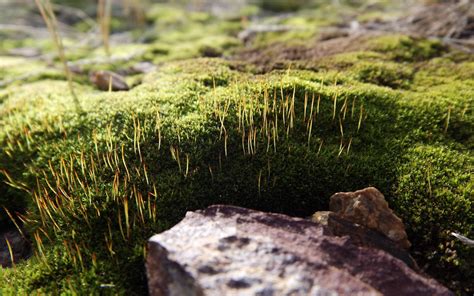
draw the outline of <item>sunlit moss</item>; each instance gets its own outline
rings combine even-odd
[[[408,88],[413,78],[413,70],[410,69],[399,64],[387,62],[376,62],[372,61],[370,62],[361,62],[357,64],[355,68],[357,80],[358,79],[361,81],[394,88]]]
[[[387,36],[379,37],[372,42],[373,49],[377,51],[385,53],[392,59],[398,61],[403,61],[412,62],[425,60],[440,56],[446,49],[440,41],[419,39],[403,35],[389,35]]]
[[[20,83],[42,79],[49,77],[64,77],[60,70],[48,67],[43,63],[19,57],[0,56],[0,81],[5,85],[0,85],[0,89],[8,84],[14,83],[15,82]]]

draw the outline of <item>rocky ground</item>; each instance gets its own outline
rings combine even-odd
[[[147,294],[145,263],[147,239],[172,227],[188,212],[217,204],[226,204],[305,218],[331,207],[330,198],[334,193],[375,186],[386,196],[387,204],[406,226],[406,236],[376,229],[400,242],[403,252],[379,241],[371,243],[392,255],[388,261],[405,261],[401,273],[428,274],[459,295],[473,294],[474,249],[455,238],[450,232],[473,238],[474,154],[474,106],[473,7],[469,1],[235,1],[178,1],[143,5],[139,0],[113,4],[108,54],[97,21],[95,3],[84,1],[59,1],[53,6],[71,79],[70,85],[60,55],[35,5],[30,1],[0,1],[0,239],[0,257],[5,268],[0,270],[0,292],[5,295],[66,293],[93,294]],[[313,269],[315,260],[302,263],[302,275]],[[367,238],[364,231],[349,244],[356,245]],[[381,292],[383,288],[359,284],[361,288]],[[341,229],[330,237],[348,234]],[[355,225],[334,221],[354,230]],[[318,219],[340,220],[322,215]]]
[[[392,213],[381,193],[374,187],[351,193],[339,193],[331,197],[331,212],[316,212],[312,221],[229,206],[212,206],[199,212],[188,212],[183,220],[171,229],[161,234],[153,236],[148,243],[147,268],[150,295],[455,295],[435,281],[420,274],[418,268],[406,250],[407,245],[406,234],[401,220]],[[393,240],[395,234],[400,234],[400,238],[404,237],[404,242]],[[391,237],[382,234],[386,230]]]

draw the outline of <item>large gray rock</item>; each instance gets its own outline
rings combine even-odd
[[[212,206],[204,210],[187,213],[186,217],[172,229],[152,237],[148,243],[147,270],[150,295],[405,295],[453,295],[450,291],[433,280],[421,276],[400,260],[382,250],[354,244],[348,236],[339,237],[327,234],[324,225],[301,219],[278,214],[265,213],[231,206]]]

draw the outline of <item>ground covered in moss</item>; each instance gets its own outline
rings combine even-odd
[[[215,204],[229,204],[305,217],[328,207],[329,198],[333,193],[375,186],[383,192],[396,213],[406,224],[412,247],[411,252],[423,270],[460,294],[473,294],[474,252],[450,236],[451,230],[472,237],[474,233],[474,57],[434,40],[400,34],[376,32],[327,36],[323,27],[335,23],[339,13],[322,13],[331,7],[303,7],[295,0],[289,7],[272,1],[263,1],[262,6],[246,6],[235,16],[220,18],[203,11],[189,11],[175,5],[158,4],[148,9],[146,33],[142,42],[112,45],[112,59],[107,59],[102,48],[91,50],[76,48],[67,52],[69,61],[80,69],[74,75],[74,86],[80,106],[75,104],[57,60],[33,59],[8,55],[11,49],[31,45],[32,39],[6,39],[0,51],[0,112],[1,224],[9,224],[8,211],[23,226],[34,246],[35,256],[8,269],[0,269],[0,290],[4,295],[27,294],[142,294],[146,292],[146,279],[144,270],[145,242],[151,235],[173,226],[186,212]],[[107,69],[121,72],[144,60],[158,66],[148,74],[128,74],[127,80],[134,88],[125,92],[105,92],[97,90],[87,79],[88,70]],[[299,26],[298,30],[258,33],[249,40],[238,39],[238,34],[246,29],[248,20],[264,14],[263,22],[287,26]],[[273,10],[300,10],[282,19],[280,13],[262,12],[261,8]],[[46,53],[53,45],[43,40],[37,44]],[[373,18],[377,10],[359,14],[360,19]]]

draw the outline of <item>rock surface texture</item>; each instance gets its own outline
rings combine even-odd
[[[229,206],[212,206],[204,210],[188,213],[182,221],[171,229],[152,237],[148,243],[147,270],[150,295],[329,295],[453,295],[450,291],[433,280],[421,276],[402,261],[382,250],[356,243],[351,237],[332,235],[324,224],[278,214],[265,213],[247,209]]]
[[[380,232],[404,248],[409,248],[411,245],[408,239],[403,222],[400,218],[395,215],[389,207],[382,193],[374,187],[370,187],[354,192],[343,192],[334,194],[330,199],[330,211],[337,213],[343,218],[350,221]]]
[[[399,259],[416,271],[420,270],[417,264],[406,249],[402,248],[384,235],[377,231],[372,230],[364,226],[354,223],[342,218],[339,214],[328,211],[326,212],[316,212],[312,217],[313,221],[323,226],[324,234],[330,236],[350,236],[351,242],[359,246],[367,247],[382,250]]]

